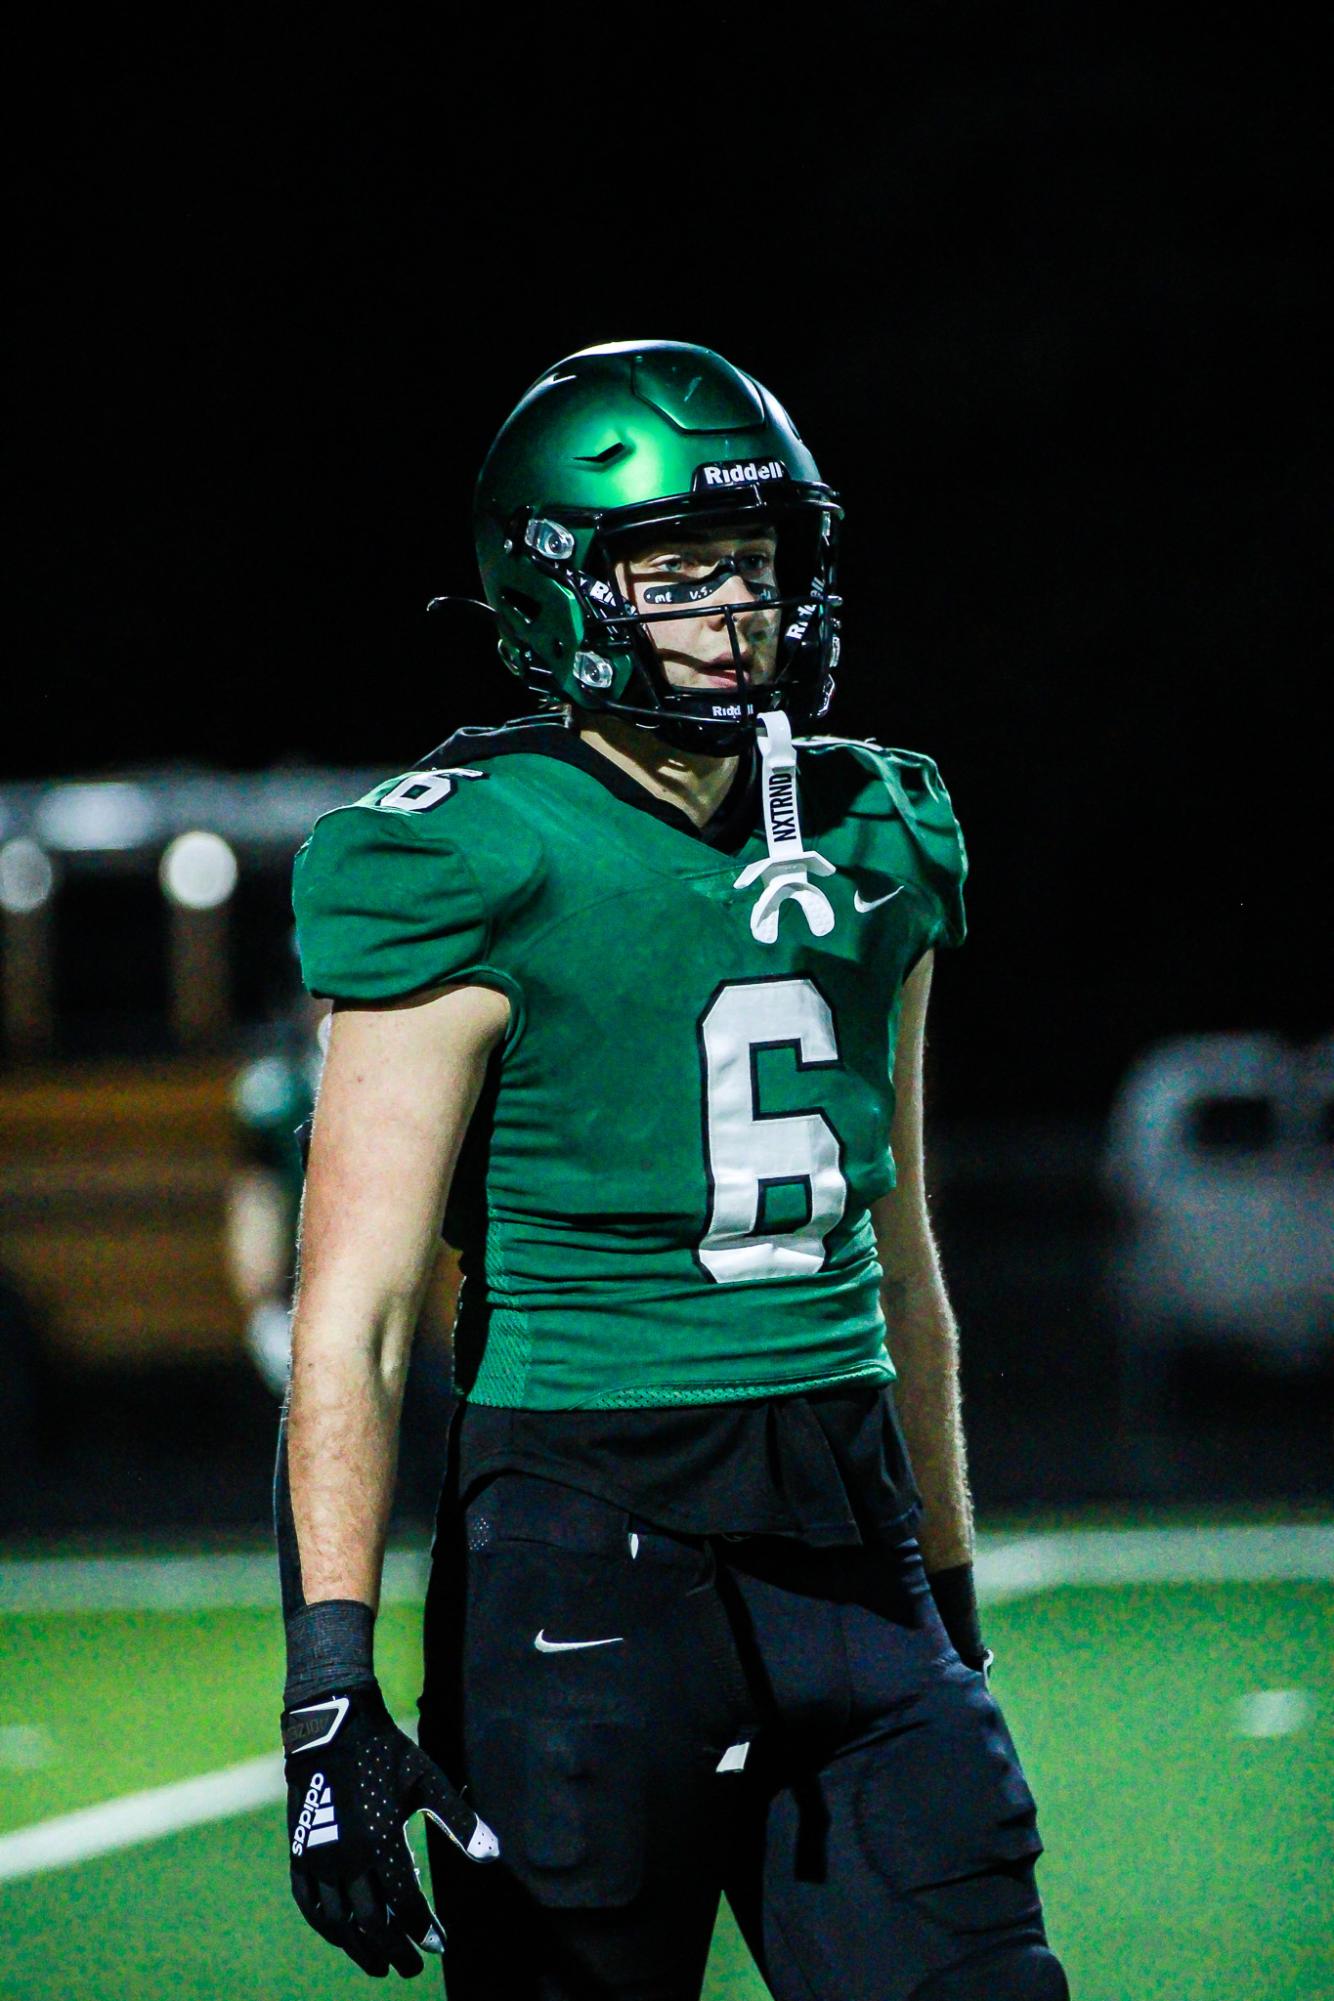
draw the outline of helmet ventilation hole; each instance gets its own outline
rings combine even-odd
[[[504,603],[529,625],[536,623],[541,614],[537,601],[527,594],[508,586],[503,586],[500,594]]]

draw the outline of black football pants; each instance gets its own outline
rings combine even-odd
[[[1040,1849],[1033,1803],[1001,1716],[978,1675],[958,1662],[936,1614],[915,1544],[813,1551],[776,1538],[700,1539],[656,1533],[612,1505],[524,1474],[502,1474],[477,1492],[461,1515],[442,1514],[428,1599],[421,1740],[497,1832],[503,1857],[488,1868],[469,1863],[432,1831],[432,1880],[448,1939],[444,1973],[449,2001],[685,2001],[698,1995],[721,1894],[725,1892],[775,2001],[1063,2001],[1065,1978],[1046,1946],[1033,1866]]]

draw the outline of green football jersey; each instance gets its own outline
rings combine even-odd
[[[963,939],[964,844],[936,768],[925,756],[827,737],[796,745],[798,871],[773,859],[784,834],[779,786],[763,793],[777,817],[730,851],[712,845],[589,746],[545,719],[496,731],[459,732],[431,768],[395,779],[320,820],[296,861],[294,900],[304,974],[312,993],[373,1004],[454,981],[489,985],[508,996],[512,1013],[456,1173],[445,1232],[461,1248],[464,1282],[454,1349],[457,1389],[477,1403],[550,1410],[702,1403],[795,1392],[856,1378],[891,1378],[868,1205],[892,1186],[893,1063],[903,981],[927,949]]]

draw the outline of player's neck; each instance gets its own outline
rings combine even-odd
[[[580,738],[643,784],[654,795],[678,809],[699,826],[706,824],[721,804],[732,784],[738,761],[736,756],[718,757],[673,748],[621,718],[605,715],[580,727]]]

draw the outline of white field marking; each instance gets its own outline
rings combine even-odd
[[[1007,1541],[981,1538],[977,1561],[978,1596],[989,1603],[1031,1595],[1055,1586],[1334,1580],[1334,1524],[1260,1527],[1064,1531]],[[187,1609],[274,1604],[277,1583],[271,1557],[212,1558],[36,1560],[0,1563],[0,1612],[107,1609]],[[272,1803],[284,1795],[281,1764],[274,1754],[214,1773],[86,1808],[0,1836],[0,1880],[32,1874]],[[400,1552],[399,1590],[404,1598],[419,1596],[423,1559]],[[56,1581],[60,1571],[74,1572],[89,1594],[80,1598]]]
[[[1254,1738],[1273,1738],[1295,1734],[1306,1727],[1314,1717],[1315,1703],[1309,1692],[1299,1689],[1257,1690],[1240,1698],[1235,1707],[1237,1734]]]
[[[0,1882],[23,1878],[275,1804],[285,1799],[286,1789],[281,1754],[271,1752],[207,1774],[149,1789],[73,1811],[0,1836]],[[415,1739],[415,1720],[399,1717],[398,1726]]]
[[[134,1557],[65,1557],[0,1560],[0,1615],[69,1612],[259,1609],[276,1611],[279,1595],[277,1561],[273,1554],[258,1551],[200,1555],[169,1555]],[[401,1549],[386,1554],[381,1603],[420,1603],[424,1595],[428,1566],[427,1553]]]
[[[1334,1524],[1059,1530],[1012,1539],[979,1537],[977,1561],[978,1594],[991,1603],[1059,1586],[1334,1579]],[[13,1559],[0,1561],[0,1615],[71,1611],[275,1609],[277,1601],[277,1561],[267,1552],[245,1552],[214,1555]],[[422,1550],[397,1549],[386,1556],[382,1603],[419,1603],[424,1594],[429,1559]]]
[[[1143,1529],[1100,1529],[1059,1531],[996,1544],[986,1537],[979,1540],[976,1573],[979,1598],[992,1603],[1029,1595],[1061,1585],[1092,1586],[1334,1580],[1334,1524]]]
[[[138,1792],[49,1819],[0,1837],[0,1881],[29,1876],[274,1803],[286,1796],[281,1758],[268,1754],[203,1776]]]

